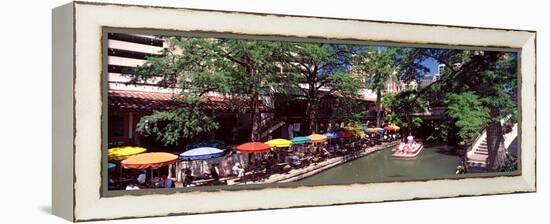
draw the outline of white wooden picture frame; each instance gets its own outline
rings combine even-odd
[[[52,197],[53,213],[70,221],[80,221],[220,212],[375,202],[530,192],[536,191],[536,62],[536,31],[514,30],[422,24],[414,24],[346,19],[248,13],[130,5],[73,2],[53,9],[53,81],[53,158]],[[420,45],[477,48],[495,48],[516,49],[519,54],[519,110],[520,126],[519,130],[521,157],[519,174],[508,176],[491,176],[415,181],[399,181],[342,185],[284,187],[272,188],[182,192],[148,192],[141,194],[105,195],[102,186],[102,172],[103,106],[102,83],[104,47],[102,43],[105,29],[118,28],[172,33],[183,32],[206,32],[239,35],[285,37],[305,39],[316,38],[402,45]]]

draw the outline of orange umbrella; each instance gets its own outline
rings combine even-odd
[[[161,152],[154,152],[152,153],[145,153],[132,156],[125,160],[121,162],[123,168],[130,169],[156,168],[172,164],[176,162],[178,156],[173,154]]]
[[[264,152],[269,150],[270,146],[264,143],[258,142],[250,142],[242,144],[238,146],[237,147],[237,151],[240,153],[251,153]]]
[[[323,142],[327,141],[327,136],[318,134],[312,134],[307,137],[311,139],[311,142],[316,143]]]

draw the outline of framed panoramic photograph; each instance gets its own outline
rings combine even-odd
[[[333,18],[247,13],[130,5],[75,2],[53,9],[53,162],[53,213],[70,221],[80,221],[267,209],[527,192],[536,192],[535,31],[402,23]]]

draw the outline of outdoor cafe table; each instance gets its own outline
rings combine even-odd
[[[142,169],[151,168],[151,181],[155,180],[154,179],[153,174],[153,169],[159,168],[165,166],[170,165],[175,163],[178,157],[178,156],[170,153],[160,152],[154,152],[150,153],[145,153],[132,156],[126,159],[121,162],[122,167],[126,169]]]
[[[142,153],[146,151],[146,149],[142,147],[132,146],[125,146],[123,147],[118,147],[110,148],[108,151],[108,157],[109,161],[121,161],[126,159],[134,155],[136,155]],[[123,174],[122,172],[123,170],[121,167],[120,169],[119,180],[120,182]],[[108,165],[108,169],[112,169],[112,165]]]
[[[223,157],[225,154],[223,150],[217,148],[211,147],[198,147],[200,148],[195,148],[184,152],[179,155],[180,160],[183,162],[178,165],[181,165],[177,171],[177,178],[181,177],[182,166],[186,166],[188,168],[193,168],[200,164],[199,172],[204,172],[205,168],[204,167],[205,163],[208,164],[208,161],[218,158]]]

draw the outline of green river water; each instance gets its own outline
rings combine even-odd
[[[311,185],[316,185],[340,183],[347,183],[370,182],[407,179],[426,179],[446,177],[455,175],[456,168],[460,163],[460,157],[453,154],[450,146],[440,145],[425,145],[423,151],[414,159],[396,159],[391,157],[391,149],[385,149],[371,154],[353,161],[337,166],[307,178],[297,181],[297,183]]]

